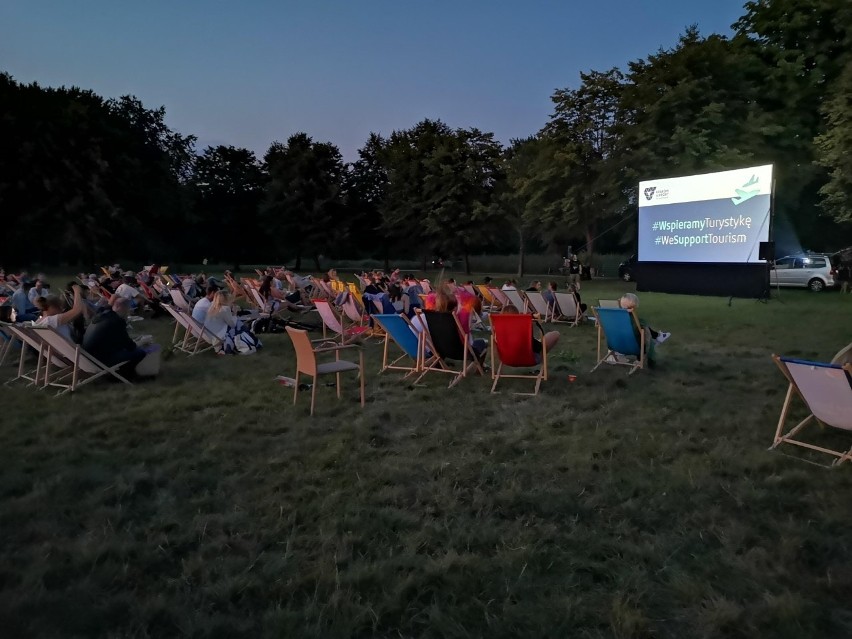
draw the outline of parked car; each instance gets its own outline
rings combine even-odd
[[[634,281],[637,261],[637,255],[634,254],[624,261],[619,264],[618,269],[618,278],[626,282]]]
[[[770,286],[799,287],[807,288],[813,291],[819,291],[837,286],[836,278],[837,272],[830,255],[818,253],[806,253],[808,254],[789,255],[776,260],[770,267]]]

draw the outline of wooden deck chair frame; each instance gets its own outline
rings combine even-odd
[[[42,378],[45,367],[45,359],[47,352],[47,347],[40,335],[34,331],[33,327],[20,324],[3,323],[2,327],[10,336],[12,341],[19,341],[21,345],[17,374],[14,378],[6,381],[4,385],[9,385],[19,380],[29,381],[28,386],[44,385]],[[31,348],[36,354],[37,359],[35,368],[28,370],[26,363],[27,347]]]
[[[218,345],[221,341],[200,324],[190,315],[171,305],[164,304],[162,305],[176,321],[176,327],[173,337],[172,347],[191,356],[205,352]],[[178,337],[181,326],[184,330],[183,337]]]
[[[768,450],[775,450],[782,444],[790,444],[836,457],[830,465],[816,464],[825,467],[833,467],[852,460],[852,447],[842,451],[819,446],[797,438],[808,425],[815,422],[821,426],[852,432],[852,365],[830,364],[785,358],[772,354],[773,360],[789,383],[788,389],[782,407],[772,446]],[[825,375],[825,380],[837,385],[838,391],[845,394],[843,400],[832,399],[831,405],[825,406],[828,402],[819,402],[813,395],[813,390],[803,391],[790,368],[790,364],[796,367],[806,366],[814,372],[819,371]],[[783,432],[788,418],[791,405],[796,395],[808,410],[808,415],[785,433]]]
[[[407,316],[396,314],[378,314],[373,316],[374,321],[382,327],[385,337],[384,341],[382,366],[378,374],[382,374],[387,370],[396,370],[406,372],[405,379],[421,371],[421,359],[423,335],[417,331]],[[414,355],[408,352],[397,338],[397,331],[404,329],[410,331],[415,339],[416,345]],[[389,351],[391,342],[402,352],[394,361],[389,361]],[[406,358],[413,359],[414,366],[403,366],[398,363]]]
[[[44,326],[34,326],[33,330],[38,331],[47,346],[45,379],[47,385],[61,388],[56,396],[75,391],[81,387],[105,375],[109,375],[126,384],[133,384],[119,373],[118,369],[127,362],[121,362],[113,366],[107,366],[86,351],[79,345],[69,342],[66,338],[50,327]],[[70,381],[64,381],[68,376],[51,379],[51,368],[54,354],[70,362],[72,369],[70,375]]]
[[[646,336],[647,331],[641,327],[637,316],[634,310],[630,309],[618,309],[629,314],[631,321],[639,333],[639,338],[635,340],[639,346],[639,354],[629,353],[620,353],[610,348],[606,336],[606,332],[601,318],[600,309],[593,307],[592,311],[596,320],[597,330],[597,362],[591,372],[594,372],[611,354],[615,364],[630,367],[629,375],[645,367],[647,355],[646,350],[647,337]],[[622,362],[618,361],[617,355],[626,355],[635,357],[635,361]],[[606,343],[606,353],[601,357],[601,349],[602,343]],[[612,311],[617,309],[604,309],[604,311]]]
[[[490,349],[491,353],[491,367],[493,383],[491,389],[491,393],[497,393],[496,388],[500,378],[535,379],[534,391],[530,393],[513,393],[517,395],[535,396],[539,393],[541,382],[548,380],[547,361],[547,349],[544,340],[544,329],[534,319],[531,314],[500,314],[493,317]],[[526,330],[526,325],[523,328],[531,357],[531,364],[520,366],[504,364],[513,368],[536,368],[536,372],[525,374],[517,373],[513,374],[503,373],[504,362],[499,352],[499,336],[509,330],[509,326],[514,323],[524,325],[528,320],[514,318],[529,318],[529,331]],[[541,359],[540,363],[534,361],[535,354],[532,350],[532,341],[534,333],[534,327],[538,327],[540,333],[542,348]],[[506,323],[506,328],[501,329],[502,323]]]
[[[582,317],[582,313],[579,305],[573,293],[567,292],[555,292],[554,297],[556,301],[555,307],[553,313],[558,316],[553,319],[553,323],[565,323],[572,327],[577,326],[580,322]]]
[[[481,376],[485,373],[461,325],[456,312],[446,314],[452,316],[462,348],[462,355],[461,366],[459,370],[452,368],[447,362],[445,357],[441,355],[436,347],[434,338],[429,329],[429,322],[428,317],[432,314],[442,314],[437,311],[422,311],[418,309],[416,313],[423,325],[421,345],[421,375],[415,380],[415,384],[420,382],[428,373],[435,372],[449,374],[454,376],[447,388],[451,388],[457,384],[472,371],[478,372]],[[427,355],[427,351],[432,354]]]
[[[341,374],[345,372],[358,371],[360,382],[360,400],[362,409],[365,404],[365,375],[363,350],[355,345],[338,345],[326,347],[314,348],[306,331],[293,328],[288,326],[286,328],[296,353],[297,360],[295,377],[293,403],[295,405],[298,399],[300,373],[312,377],[310,415],[314,414],[318,377],[325,374],[335,374],[337,397],[341,399]],[[359,364],[340,359],[340,352],[346,349],[357,349],[359,354]],[[317,363],[317,354],[335,353],[335,361],[326,363]]]

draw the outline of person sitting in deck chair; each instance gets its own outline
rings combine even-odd
[[[282,309],[288,310],[292,312],[305,312],[310,310],[311,306],[300,304],[302,298],[298,291],[287,294],[273,286],[273,276],[267,274],[257,291],[265,301],[268,306],[271,313],[275,313]]]
[[[208,285],[206,289],[205,296],[198,300],[193,307],[192,312],[192,317],[198,322],[203,325],[207,319],[207,315],[215,295],[220,289],[214,285]]]
[[[653,367],[656,363],[655,345],[664,343],[671,336],[671,332],[658,331],[654,329],[645,321],[641,318],[638,319],[643,330],[647,330],[651,339],[646,341],[647,358],[649,366]],[[620,307],[624,309],[636,312],[639,304],[639,299],[637,295],[633,293],[626,293],[620,298],[619,303]]]
[[[471,307],[459,306],[459,301],[454,291],[449,283],[445,282],[440,285],[434,297],[434,310],[441,312],[453,312],[458,308],[457,314],[462,328],[469,342],[480,361],[483,362],[488,345],[487,339],[479,338],[473,339],[471,332]]]
[[[533,336],[532,341],[532,349],[535,354],[536,362],[540,364],[542,360],[542,344],[543,342],[549,354],[559,341],[560,335],[559,331],[550,331],[546,333],[542,332],[543,334],[541,342]],[[503,314],[519,314],[519,310],[512,304],[508,304],[503,310]]]
[[[85,350],[108,367],[125,362],[119,369],[119,373],[126,378],[137,377],[136,368],[148,355],[160,349],[157,345],[139,346],[129,335],[127,329],[127,318],[130,312],[130,300],[121,296],[114,296],[111,307],[103,309],[94,318],[85,332],[82,345]]]
[[[224,291],[219,291],[215,293],[203,327],[221,341],[216,347],[217,354],[252,354],[262,347],[261,343],[235,315],[231,306],[232,301],[228,293]]]
[[[49,326],[73,343],[79,343],[81,335],[75,335],[72,331],[72,325],[75,319],[82,315],[84,309],[84,305],[81,294],[81,289],[79,285],[73,284],[73,305],[70,310],[64,311],[62,301],[58,296],[50,295],[42,298],[42,317],[35,322],[36,325]]]

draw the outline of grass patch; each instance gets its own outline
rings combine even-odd
[[[379,376],[380,346],[366,347],[368,407],[359,409],[355,380],[345,378],[341,402],[331,388],[319,388],[317,417],[307,417],[307,395],[294,408],[290,391],[272,380],[294,370],[293,351],[286,335],[263,336],[265,348],[253,357],[177,356],[165,362],[160,379],[128,388],[108,384],[86,387],[75,396],[59,398],[21,387],[6,388],[0,432],[0,536],[0,623],[9,637],[251,637],[268,636],[595,637],[850,636],[848,534],[852,524],[850,469],[825,470],[767,451],[783,399],[784,381],[768,357],[771,352],[826,359],[848,341],[848,301],[832,293],[784,292],[780,303],[643,294],[640,314],[674,335],[659,351],[660,367],[628,377],[620,366],[588,372],[594,364],[595,332],[591,325],[565,329],[553,362],[553,377],[534,400],[489,393],[490,380],[469,379],[447,392],[444,376],[412,389],[394,374]],[[600,280],[583,286],[584,300],[616,297],[624,285]],[[167,342],[172,326],[165,319],[141,322],[138,330]]]

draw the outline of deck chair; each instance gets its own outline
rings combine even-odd
[[[637,370],[645,367],[646,361],[646,331],[640,327],[638,318],[632,310],[624,309],[592,308],[596,320],[598,333],[597,344],[597,362],[592,372],[611,356],[610,362],[631,367],[629,374],[633,374]],[[601,346],[604,339],[608,350],[603,356]],[[620,361],[619,355],[633,359],[625,362]]]
[[[345,326],[342,317],[338,316],[328,301],[315,299],[314,304],[320,316],[323,326],[323,338],[316,341],[339,341],[341,345],[347,344],[362,336],[368,336],[370,333],[370,328],[358,325]],[[328,338],[326,329],[330,330],[333,334],[331,338]]]
[[[527,308],[527,303],[521,292],[514,290],[507,290],[502,292],[508,298],[511,304],[522,314],[526,312]]]
[[[345,300],[341,306],[341,309],[349,319],[349,320],[358,325],[363,326],[368,319],[368,317],[363,314],[356,304],[355,298],[353,296],[349,295]]]
[[[500,307],[499,301],[496,300],[490,291],[488,286],[484,284],[475,285],[483,301],[483,310],[487,310],[490,313],[498,312]]]
[[[527,314],[499,314],[492,317],[491,355],[493,384],[490,392],[494,393],[500,378],[535,379],[534,393],[516,393],[526,395],[537,395],[542,381],[547,381],[547,358],[546,347],[542,340],[542,350],[540,363],[537,359],[532,347],[534,316]],[[525,374],[506,374],[502,372],[504,366],[515,368],[538,368],[538,370]],[[542,336],[543,331],[539,325]]]
[[[553,321],[559,323],[566,323],[572,326],[577,326],[582,318],[582,313],[573,293],[555,292],[554,296],[556,300],[556,307],[554,310],[555,317]]]
[[[600,299],[598,306],[601,308],[620,308],[619,300],[608,300]]]
[[[540,319],[545,322],[549,322],[553,317],[553,306],[545,300],[542,293],[534,291],[526,292],[526,297],[531,308]]]
[[[455,313],[426,310],[417,313],[421,321],[425,320],[426,329],[422,333],[421,375],[416,379],[415,384],[431,371],[449,374],[453,376],[448,388],[452,388],[473,370],[483,376],[484,371],[463,330]],[[453,360],[461,363],[460,369],[455,369],[449,365],[448,360]]]
[[[489,287],[488,289],[492,297],[500,306],[501,310],[508,305],[513,303],[511,301],[500,288],[493,287]],[[517,308],[518,312],[522,312],[523,308]]]
[[[296,351],[297,363],[294,388],[294,406],[297,402],[299,387],[299,377],[301,373],[312,377],[310,415],[313,415],[316,397],[317,385],[317,379],[320,375],[335,374],[336,380],[337,398],[341,398],[341,372],[357,371],[360,379],[360,394],[361,406],[365,406],[365,383],[363,350],[353,345],[341,345],[326,347],[314,348],[308,335],[307,331],[296,329],[288,326],[286,329]],[[359,356],[359,362],[357,363],[340,359],[340,350],[358,348]],[[333,362],[317,363],[317,354],[332,353],[336,354]]]
[[[169,293],[176,307],[185,313],[191,314],[192,310],[192,306],[184,294],[182,288],[170,288]]]
[[[383,373],[387,370],[398,370],[407,372],[403,379],[421,371],[421,356],[422,334],[418,333],[406,316],[397,314],[375,314],[372,319],[385,331],[382,367],[379,373]],[[392,341],[403,353],[389,363],[389,348]],[[406,366],[399,364],[400,360],[410,359],[410,364]]]
[[[787,392],[780,416],[771,450],[775,449],[784,442],[834,456],[833,466],[852,460],[852,448],[840,451],[815,444],[796,438],[806,426],[814,420],[822,426],[827,426],[852,432],[852,365],[848,364],[842,365],[821,363],[781,357],[773,355],[773,359],[789,383]],[[790,429],[787,433],[782,435],[794,395],[798,395],[809,412],[808,416]]]
[[[17,375],[6,382],[6,386],[18,380],[24,380],[35,386],[44,385],[44,381],[47,377],[46,368],[47,346],[39,333],[35,332],[34,327],[21,324],[4,323],[1,328],[10,336],[10,349],[12,341],[18,341],[21,345]],[[37,354],[36,367],[28,370],[26,363],[27,347],[31,348]],[[55,361],[54,368],[58,370],[68,367],[68,362],[60,357],[52,356]]]
[[[44,326],[33,326],[48,348],[45,358],[46,365],[45,378],[45,384],[61,388],[57,396],[70,392],[74,392],[82,386],[91,382],[105,375],[109,375],[126,384],[132,385],[130,381],[118,373],[118,369],[126,362],[121,362],[112,366],[107,366],[88,353],[79,345],[71,343],[67,339],[50,327]],[[59,378],[51,378],[51,367],[54,361],[54,355],[59,356],[69,362],[72,367],[70,375]]]
[[[163,304],[162,306],[176,320],[176,326],[172,342],[172,347],[189,355],[197,355],[217,346],[221,341],[195,320],[192,316],[171,305]]]
[[[4,328],[4,324],[0,324],[0,367],[4,362],[13,348],[14,342],[11,332]]]

